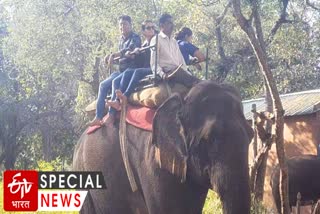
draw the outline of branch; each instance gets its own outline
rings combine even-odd
[[[231,6],[231,2],[230,0],[226,6],[225,6],[224,10],[221,15],[219,15],[216,19],[216,24],[219,25],[220,25],[220,24],[224,18],[227,13],[228,10]],[[217,27],[219,27],[218,25]]]
[[[222,43],[222,35],[220,25],[226,14],[229,8],[230,6],[231,8],[231,1],[229,1],[224,10],[222,14],[218,16],[215,20],[216,22],[216,27],[215,31],[217,39],[218,54],[219,54],[223,61],[226,57]]]
[[[202,2],[199,2],[199,0],[197,0],[195,2],[192,0],[188,0],[188,2],[192,4],[196,4],[198,6],[207,6],[205,7],[211,6],[219,2],[219,0],[200,0]]]
[[[250,186],[253,191],[254,187],[254,186],[256,178],[257,171],[260,166],[265,155],[268,155],[268,153],[271,148],[271,147],[273,140],[271,137],[270,139],[268,139],[261,149],[259,151],[257,155],[253,161],[253,162],[250,167],[251,171],[250,172]]]
[[[261,25],[261,21],[259,13],[260,8],[258,3],[257,0],[254,0],[251,2],[252,14],[254,18],[254,22],[256,30],[256,35],[260,44],[261,48],[262,46],[263,51],[265,51],[265,44],[263,35],[263,31]]]
[[[231,1],[229,1],[227,5],[225,7],[223,12],[215,19],[216,24],[215,35],[216,33],[217,43],[217,47],[218,55],[220,56],[221,60],[220,62],[217,70],[218,70],[220,75],[219,76],[217,79],[218,82],[223,82],[227,75],[231,69],[234,63],[233,60],[228,59],[226,56],[223,46],[222,34],[220,25],[227,13],[229,8],[231,7]]]
[[[229,2],[227,6],[225,8],[222,14],[215,19],[216,23],[216,27],[215,32],[217,39],[217,45],[218,53],[222,60],[225,60],[226,57],[224,49],[222,43],[222,35],[220,25],[225,16],[227,12],[229,7],[231,6],[231,2]]]
[[[246,19],[243,15],[241,11],[241,8],[240,1],[234,0],[231,1],[233,6],[234,11],[233,12],[236,19],[242,29],[246,32],[248,31],[249,24],[249,20]]]
[[[320,7],[318,7],[314,4],[316,3],[311,3],[310,0],[305,0],[306,5],[318,11],[320,11]]]
[[[65,16],[65,17],[74,9],[75,5],[75,2],[71,2],[71,5],[69,5],[65,4],[65,7],[67,7],[67,10],[66,10],[56,17]]]
[[[267,40],[266,43],[267,46],[271,43],[275,35],[282,25],[283,24],[288,23],[292,23],[294,22],[286,19],[287,14],[286,9],[287,11],[288,1],[289,0],[282,0],[283,6],[282,10],[281,11],[279,19],[277,20],[275,24],[272,28]]]

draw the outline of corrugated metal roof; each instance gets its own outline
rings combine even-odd
[[[312,90],[306,91],[287,94],[281,95],[280,96],[284,110],[285,110],[285,116],[302,115],[310,114],[320,110],[320,108],[319,108],[315,108],[315,104],[319,107],[320,107],[320,89],[316,89],[318,90]],[[252,108],[252,104],[256,104],[257,110],[258,111],[264,111],[265,109],[265,99],[263,98],[257,98],[259,99],[245,100],[243,102],[244,112],[246,119],[251,120],[252,118],[252,114],[251,110]]]

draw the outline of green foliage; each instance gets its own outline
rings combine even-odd
[[[250,213],[255,214],[266,214],[273,213],[275,212],[265,207],[262,203],[263,202],[258,202],[254,201],[254,197],[255,196],[251,195],[251,209]]]
[[[37,166],[36,170],[41,171],[64,171],[65,169],[63,165],[64,164],[61,158],[59,157],[57,157],[57,158],[49,162],[42,160],[37,161],[38,168]]]
[[[214,191],[210,190],[209,190],[204,207],[202,213],[205,214],[221,214],[223,213],[222,209],[222,205],[219,196]]]
[[[38,151],[44,151],[43,136],[39,133],[35,133],[29,137],[25,136],[21,139],[19,138],[18,142],[20,146],[21,152],[18,154],[17,159],[15,166],[16,169],[33,169],[41,171],[57,171],[66,170],[70,169],[71,160],[72,154],[71,156],[70,150],[72,152],[73,147],[74,143],[72,141],[68,142],[66,138],[63,144],[59,144],[59,139],[55,143],[59,145],[56,145],[52,145],[50,149],[54,151],[51,152],[54,154],[52,159],[48,161],[44,160],[44,154]],[[60,145],[64,148],[59,148]]]
[[[204,207],[202,213],[205,214],[221,214],[223,213],[222,206],[220,199],[218,195],[218,194],[211,190],[209,190]],[[265,207],[263,206],[261,202],[254,202],[253,198],[251,201],[251,213],[254,214],[264,214],[273,213]]]

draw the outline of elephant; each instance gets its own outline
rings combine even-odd
[[[165,101],[156,111],[153,121],[151,133],[126,123],[126,133],[128,148],[128,158],[137,186],[137,191],[132,191],[121,155],[119,141],[119,125],[104,127],[89,135],[83,134],[77,144],[74,152],[73,163],[73,169],[80,171],[102,171],[104,176],[107,189],[103,190],[90,190],[81,213],[114,213],[185,214],[201,213],[203,208],[207,193],[210,188],[219,193],[224,214],[243,214],[250,213],[250,199],[248,157],[248,147],[253,135],[253,130],[244,117],[240,95],[237,90],[226,84],[219,84],[208,80],[195,84],[183,99],[179,94],[174,94]]]
[[[288,167],[289,181],[289,203],[290,207],[296,206],[298,191],[301,195],[301,205],[309,205],[314,202],[315,204],[320,197],[320,157],[315,155],[303,155],[293,157],[287,160]],[[280,169],[279,165],[276,165],[272,172],[271,177],[271,181],[272,193],[278,212],[281,213],[280,200],[279,185]]]

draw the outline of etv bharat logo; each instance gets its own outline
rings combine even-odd
[[[40,172],[34,171],[22,170],[20,171],[4,171],[4,210],[9,211],[80,211],[89,189],[106,189],[103,176],[101,172]],[[73,189],[73,191],[69,191],[65,189]],[[49,191],[46,189],[54,189]],[[81,191],[81,189],[86,190],[86,191]]]
[[[21,172],[13,176],[13,180],[12,183],[9,183],[8,186],[10,189],[10,193],[13,194],[17,194],[15,193],[20,192],[21,194],[21,199],[25,198],[24,197],[25,193],[29,193],[33,184],[33,182],[28,182],[25,178],[21,179],[24,181],[22,182],[17,181],[16,177],[21,177]]]
[[[36,211],[38,208],[38,173],[35,171],[4,171],[4,209],[7,211]]]

